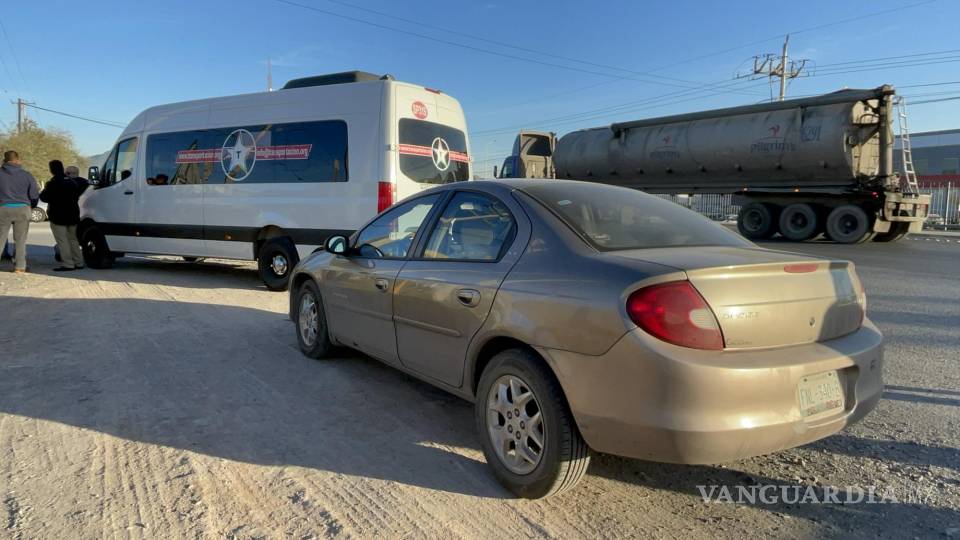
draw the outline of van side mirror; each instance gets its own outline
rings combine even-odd
[[[100,180],[99,168],[96,166],[90,166],[88,169],[88,176],[87,178],[91,185],[98,185]]]
[[[327,238],[325,244],[325,250],[330,253],[337,255],[343,255],[347,253],[349,245],[349,240],[344,235],[334,235]]]
[[[499,178],[498,173],[498,168],[495,164],[493,167],[493,178]]]

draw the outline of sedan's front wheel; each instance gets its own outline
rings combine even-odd
[[[584,477],[589,464],[589,451],[575,424],[559,384],[553,375],[531,352],[520,349],[512,349],[500,353],[493,358],[482,374],[477,393],[475,416],[483,451],[487,461],[500,483],[519,497],[535,499],[557,494],[573,487]]]
[[[310,358],[319,359],[329,356],[334,348],[329,336],[325,314],[318,289],[314,282],[308,280],[300,288],[297,295],[297,316],[296,321],[298,342],[301,352]]]

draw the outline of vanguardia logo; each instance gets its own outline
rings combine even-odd
[[[919,489],[897,493],[892,488],[871,486],[846,486],[842,487],[830,486],[757,484],[755,485],[696,485],[704,503],[714,503],[764,505],[791,504],[837,504],[841,505],[862,504],[930,504],[937,495],[934,491]]]

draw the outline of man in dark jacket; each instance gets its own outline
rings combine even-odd
[[[78,200],[83,190],[73,179],[66,176],[63,164],[58,160],[49,161],[49,167],[52,177],[46,184],[40,195],[40,199],[48,203],[47,213],[52,231],[61,255],[62,265],[53,271],[71,271],[83,268],[83,262],[81,250],[77,237],[76,230],[80,220]]]
[[[22,169],[19,154],[13,150],[6,150],[3,157],[3,164],[0,168],[0,239],[6,240],[9,231],[12,225],[14,234],[15,250],[15,273],[26,273],[26,241],[32,214],[31,209],[38,204],[39,190],[37,183],[30,173]]]

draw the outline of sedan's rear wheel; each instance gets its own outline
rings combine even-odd
[[[536,499],[559,493],[575,486],[585,474],[589,463],[589,451],[579,433],[559,385],[552,373],[530,352],[520,349],[512,349],[500,353],[493,358],[482,374],[477,393],[475,416],[484,454],[498,481],[513,493],[521,497]]]
[[[319,359],[329,356],[334,347],[329,336],[325,313],[320,295],[316,285],[313,281],[306,281],[299,289],[297,297],[297,332],[298,342],[301,352],[310,358]]]

